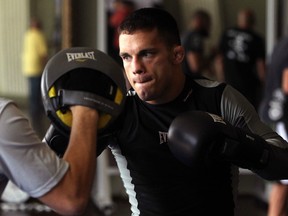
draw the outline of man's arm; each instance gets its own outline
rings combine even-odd
[[[262,59],[258,59],[256,65],[257,63],[257,71],[259,79],[263,85],[265,81],[266,71],[266,69],[265,60],[261,58]]]
[[[285,95],[288,95],[288,68],[285,68],[282,75],[282,89]]]
[[[272,189],[270,194],[269,201],[268,216],[286,216],[288,215],[287,211],[287,207],[288,189],[288,185],[283,184],[279,182],[276,182],[272,187]]]
[[[97,129],[98,113],[96,110],[81,106],[72,106],[71,109],[73,117],[70,139],[68,147],[63,157],[69,164],[69,169],[63,178],[50,192],[39,198],[44,203],[51,207],[57,212],[67,215],[78,213],[82,213],[88,202],[90,196],[92,184],[94,176],[94,172],[96,169],[96,147]]]

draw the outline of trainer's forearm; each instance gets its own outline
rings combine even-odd
[[[96,111],[86,107],[79,107],[78,105],[77,109],[71,108],[73,111],[73,117],[71,133],[68,147],[63,157],[69,164],[69,168],[67,172],[60,182],[50,191],[47,194],[40,198],[41,201],[48,205],[57,212],[64,215],[73,215],[82,214],[86,207],[91,193],[91,190],[96,168],[96,146],[98,114]],[[55,197],[57,197],[57,201],[55,203]]]
[[[96,168],[96,140],[97,126],[95,122],[95,118],[99,119],[98,118],[98,114],[93,111],[91,112],[80,113],[84,115],[74,115],[78,117],[73,117],[72,127],[69,144],[65,154],[64,153],[63,159],[67,161],[71,165],[67,174],[67,190],[70,190],[71,196],[74,197],[84,197],[88,198],[91,192],[91,189],[94,176],[94,172]],[[93,119],[93,121],[90,120]]]

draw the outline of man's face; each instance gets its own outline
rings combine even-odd
[[[128,79],[132,87],[141,99],[149,103],[154,104],[164,103],[170,101],[174,90],[173,81],[177,75],[174,70],[175,65],[174,60],[174,55],[175,53],[173,48],[170,48],[161,40],[156,29],[151,31],[137,31],[132,34],[121,33],[119,39],[119,43],[120,55],[123,61],[124,68]]]

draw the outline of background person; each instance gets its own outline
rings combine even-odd
[[[34,130],[36,130],[39,135],[43,135],[44,126],[42,120],[43,113],[43,109],[40,90],[41,76],[48,57],[48,49],[47,44],[42,28],[40,21],[36,18],[32,17],[30,21],[29,27],[24,36],[22,56],[22,70],[25,77],[27,77],[28,83],[28,96],[29,116],[31,119],[32,126]]]
[[[288,109],[287,105],[288,99],[288,50],[288,38],[286,37],[279,41],[277,45],[274,48],[271,56],[268,62],[268,66],[267,77],[265,83],[265,87],[263,96],[262,101],[260,107],[259,113],[263,120],[269,124],[274,127],[278,134],[282,136],[286,140],[288,140],[287,132],[288,130]],[[269,199],[269,203],[268,216],[281,216],[288,215],[288,202],[288,180],[281,180],[276,182],[272,186],[271,191]]]
[[[209,72],[209,61],[205,52],[205,40],[209,37],[211,25],[211,18],[208,12],[201,9],[197,9],[192,15],[190,19],[190,23],[189,30],[184,34],[183,39],[183,44],[186,53],[183,64],[184,69],[184,73],[197,75],[202,74]]]
[[[111,28],[112,39],[108,45],[109,49],[109,55],[113,57],[120,65],[122,64],[121,60],[119,57],[119,42],[118,40],[119,36],[117,30],[120,24],[135,8],[135,4],[133,1],[129,0],[114,0],[113,5],[113,9],[114,9],[109,17],[109,25]]]
[[[219,44],[219,50],[220,54],[217,61],[219,69],[218,74],[218,79],[226,82],[231,85],[243,94],[254,106],[257,110],[260,102],[260,98],[262,97],[263,86],[265,79],[266,64],[265,61],[265,47],[264,40],[254,29],[256,19],[253,11],[249,9],[244,9],[239,11],[237,19],[237,26],[229,28],[222,33]]]

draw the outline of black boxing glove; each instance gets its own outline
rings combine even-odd
[[[52,150],[56,153],[58,157],[63,157],[64,154],[67,148],[69,141],[69,137],[65,136],[57,130],[56,131],[55,127],[51,124],[48,129],[44,137],[44,140]]]
[[[243,129],[234,127],[225,121],[219,116],[205,112],[199,111],[191,111],[180,115],[174,119],[169,128],[168,133],[168,145],[173,155],[185,164],[192,167],[198,163],[202,162],[212,155],[213,158],[216,155],[221,157],[242,168],[255,169],[260,169],[266,167],[268,162],[270,147],[260,136],[244,131]]]

